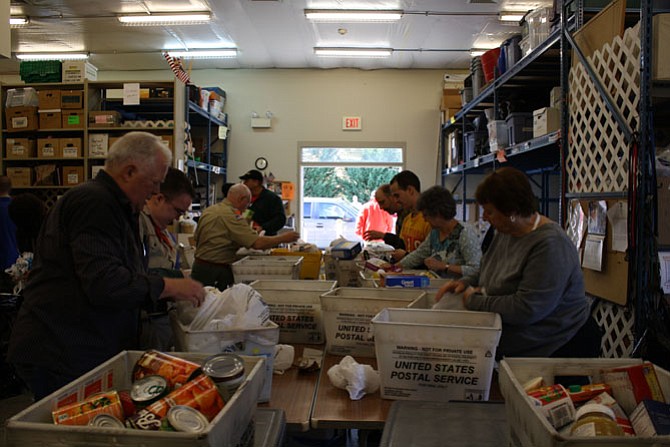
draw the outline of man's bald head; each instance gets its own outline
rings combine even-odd
[[[237,210],[243,211],[247,208],[251,200],[251,193],[248,187],[242,183],[238,183],[230,187],[227,194],[227,199]]]

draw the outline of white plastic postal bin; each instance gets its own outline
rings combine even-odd
[[[381,385],[380,389],[381,397],[388,399],[441,401],[456,400],[488,400],[496,350],[502,329],[500,314],[487,312],[411,309],[384,309],[372,319],[375,338],[375,346]]]
[[[6,445],[20,447],[32,446],[51,447],[73,446],[186,447],[234,447],[239,443],[245,431],[251,422],[257,405],[257,398],[263,386],[263,359],[256,357],[243,357],[245,364],[245,380],[204,432],[195,434],[183,432],[154,431],[120,428],[98,428],[86,426],[54,425],[51,414],[55,402],[68,395],[76,395],[78,400],[85,398],[84,389],[91,386],[101,391],[130,389],[132,382],[132,369],[144,351],[123,351],[70,384],[63,387],[12,417],[6,422],[5,437]],[[210,354],[186,353],[171,353],[179,357],[201,363]]]
[[[425,291],[417,288],[375,288],[339,287],[320,296],[326,337],[326,351],[331,354],[342,355],[350,355],[356,357],[375,357],[375,342],[372,330],[371,321],[374,316],[383,309],[389,307],[403,307],[430,308]]]
[[[233,263],[232,268],[234,279],[236,283],[250,283],[257,280],[264,279],[299,279],[300,271],[303,260],[303,257],[289,256],[247,256]]]
[[[296,343],[319,344],[324,343],[325,339],[320,299],[320,295],[333,289],[337,281],[299,280],[259,280],[251,283],[250,286],[260,293],[270,310],[270,319],[279,326],[279,342],[289,344]]]
[[[245,329],[226,331],[190,331],[187,326],[181,323],[175,312],[171,312],[170,317],[175,339],[176,349],[180,351],[206,353],[212,354],[219,353],[234,353],[239,355],[258,356],[265,358],[264,386],[258,398],[258,402],[268,402],[271,394],[272,379],[275,347],[279,338],[279,327],[271,321],[267,321],[264,327],[252,329]]]
[[[599,358],[589,359],[567,358],[505,358],[500,362],[499,381],[501,392],[505,399],[506,411],[511,431],[523,447],[589,447],[593,446],[624,447],[651,447],[670,446],[670,436],[642,437],[635,436],[625,437],[601,437],[595,438],[564,436],[558,432],[536,408],[523,390],[523,384],[533,378],[541,376],[546,384],[553,384],[555,376],[590,376],[592,383],[598,383],[603,381],[600,377],[600,370],[641,364],[644,360],[632,358],[604,359]],[[670,398],[670,373],[655,365],[655,372],[667,403]]]

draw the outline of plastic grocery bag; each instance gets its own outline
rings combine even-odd
[[[331,367],[327,372],[327,374],[332,384],[337,388],[344,389],[348,391],[351,400],[359,400],[366,394],[374,393],[380,388],[380,379],[378,371],[376,371],[369,365],[358,364],[352,356],[345,356],[338,364]]]
[[[222,292],[214,288],[209,288],[203,304],[188,326],[190,331],[219,331],[233,329],[256,328],[261,327],[269,320],[269,308],[256,290],[245,284],[236,284]]]
[[[441,299],[432,306],[433,309],[446,310],[467,310],[463,304],[463,293],[453,293],[449,292],[444,294]]]

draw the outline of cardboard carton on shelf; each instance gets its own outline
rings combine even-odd
[[[6,127],[7,132],[33,131],[38,129],[38,119],[37,112],[38,108],[34,106],[20,106],[18,107],[8,107],[5,109]]]
[[[35,140],[27,138],[6,138],[6,153],[5,157],[9,159],[13,159],[30,158],[35,157]]]
[[[37,142],[38,150],[37,158],[58,158],[62,157],[62,155],[59,138],[38,138]]]

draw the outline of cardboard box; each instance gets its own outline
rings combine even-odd
[[[670,12],[663,14],[658,14],[653,16],[652,31],[653,29],[652,44],[652,80],[670,80],[670,60],[667,56],[670,51]]]
[[[102,165],[95,165],[91,166],[91,176],[90,178],[92,179],[96,177],[100,170],[104,169],[104,166]]]
[[[116,127],[120,125],[121,117],[120,113],[116,111],[88,111],[88,123],[89,127]]]
[[[6,124],[7,132],[32,131],[38,129],[38,121],[37,112],[38,108],[33,106],[21,106],[19,107],[9,107],[5,109]]]
[[[108,147],[110,148],[114,145],[116,141],[117,141],[122,137],[109,137],[108,142]]]
[[[39,129],[60,129],[62,126],[62,118],[60,109],[52,109],[50,110],[39,110]]]
[[[84,121],[85,117],[84,115],[84,111],[80,109],[76,110],[74,109],[62,110],[62,128],[75,128],[80,129],[84,127]]]
[[[60,144],[60,138],[52,138],[38,138],[37,143],[38,150],[37,155],[38,158],[61,158],[62,154]]]
[[[107,156],[108,151],[109,135],[105,133],[90,133],[88,141],[88,156],[91,158],[103,158]]]
[[[6,174],[10,179],[12,183],[13,188],[23,187],[27,187],[32,186],[32,169],[29,167],[6,167]]]
[[[63,186],[74,186],[84,182],[84,171],[82,166],[62,166],[62,178]]]
[[[550,107],[546,107],[533,111],[533,136],[534,138],[548,134],[557,130],[560,128],[560,112],[558,109]]]
[[[173,136],[171,135],[161,135],[160,137],[167,146],[168,148],[173,149],[174,144],[173,141]]]
[[[457,110],[461,108],[462,100],[459,89],[443,89],[443,94],[442,99],[441,106],[440,110],[455,109]]]
[[[354,259],[362,250],[360,242],[348,241],[343,241],[331,248],[331,254],[334,258],[348,260]]]
[[[560,110],[561,104],[561,88],[562,87],[559,86],[552,88],[550,92],[550,107],[556,108]]]
[[[38,90],[38,106],[40,110],[59,109],[61,108],[61,90]]]
[[[394,287],[417,288],[423,288],[428,287],[430,283],[430,279],[426,276],[420,275],[395,275],[391,274],[389,275],[381,275],[382,283],[382,287]]]
[[[670,405],[663,402],[652,400],[643,400],[635,409],[631,414],[630,419],[636,435],[645,437],[660,436],[665,436],[670,435]]]
[[[83,90],[65,90],[61,92],[61,101],[60,108],[67,109],[81,109],[84,107],[83,102]]]
[[[60,138],[60,145],[61,153],[63,158],[81,158],[83,153],[81,144],[82,140],[81,138]]]
[[[13,159],[30,158],[35,157],[35,140],[26,138],[8,138],[5,140],[6,144],[6,153],[5,157],[8,159]]]
[[[97,80],[97,68],[88,62],[84,61],[62,61],[62,82],[67,83],[80,83],[84,81],[84,79],[93,80]]]
[[[59,171],[55,164],[41,164],[34,167],[35,178],[34,185],[37,186],[60,186],[60,180]]]

